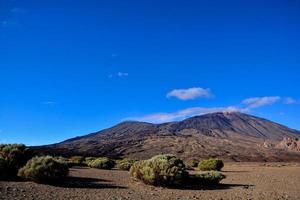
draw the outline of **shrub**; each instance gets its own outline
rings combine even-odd
[[[206,160],[203,160],[199,163],[198,168],[202,171],[220,171],[224,166],[224,164],[222,160],[216,159],[210,159]]]
[[[184,165],[183,161],[177,158],[173,155],[168,154],[166,155],[159,155],[155,156],[148,160],[140,161],[135,162],[130,169],[130,175],[134,178],[142,181],[147,184],[156,185],[173,185],[181,183],[184,179],[188,177],[188,174]]]
[[[4,159],[0,157],[0,179],[6,179],[7,177],[7,163],[5,159],[4,161]]]
[[[32,153],[31,152],[25,145],[21,144],[4,144],[0,145],[0,156],[2,159],[2,166],[3,168],[5,162],[5,176],[12,178],[16,177],[17,175],[18,170],[25,165],[28,160],[32,157]]]
[[[192,169],[198,166],[199,162],[197,160],[191,159],[193,160],[188,160],[186,163],[186,165],[188,169]]]
[[[73,165],[68,158],[67,158],[60,156],[58,157],[54,157],[55,160],[60,163],[67,165],[68,167],[72,167]]]
[[[59,162],[52,157],[50,156],[43,156],[41,157],[35,157],[28,161],[26,165],[19,170],[18,175],[19,176],[25,179],[30,180],[37,182],[55,182],[64,178],[68,175],[69,170],[67,165],[63,163]]]
[[[88,166],[92,168],[105,169],[112,169],[115,165],[115,161],[111,159],[104,157],[100,158],[98,158],[94,160],[89,162],[88,165]]]
[[[94,157],[87,157],[85,158],[85,162],[88,166],[88,163],[98,158]]]
[[[85,160],[86,159],[82,156],[73,156],[69,158],[69,162],[68,165],[71,166],[82,166],[86,165]]]
[[[219,172],[215,171],[208,171],[210,172],[199,173],[201,174],[196,174],[196,177],[197,179],[200,183],[205,185],[206,184],[210,185],[213,184],[217,184],[222,180],[225,178],[226,178],[226,176]]]
[[[136,162],[135,160],[127,159],[125,157],[125,159],[117,161],[117,168],[121,170],[124,170],[129,171],[134,162]]]

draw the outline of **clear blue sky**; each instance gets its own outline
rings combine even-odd
[[[138,1],[108,0],[98,1],[46,0],[40,1],[0,0],[0,142],[15,142],[36,145],[56,142],[109,127],[124,120],[138,120],[156,122],[178,120],[191,116],[215,111],[236,110],[264,117],[300,130],[300,2],[296,0],[259,0],[243,1],[221,0],[203,1],[199,0],[187,1],[153,1]]]

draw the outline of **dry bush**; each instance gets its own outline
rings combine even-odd
[[[28,160],[32,157],[32,153],[25,145],[21,144],[4,144],[0,145],[0,157],[2,160],[2,164],[1,177],[11,178],[15,178],[17,175],[18,170],[25,165]]]
[[[120,160],[118,160],[117,163],[117,168],[121,170],[129,171],[134,162],[136,162],[136,160],[133,160],[125,158],[126,159]]]
[[[68,175],[69,170],[67,165],[64,163],[59,162],[52,157],[50,156],[43,156],[41,157],[35,157],[28,161],[26,165],[19,170],[18,175],[19,176],[27,180],[31,180],[37,182],[42,182],[49,183],[56,182],[64,178]]]
[[[69,158],[68,166],[70,167],[75,166],[86,166],[85,159],[83,156],[73,156]]]
[[[199,163],[199,161],[192,159],[193,160],[189,160],[185,162],[187,169],[193,169],[197,167]]]
[[[220,171],[224,166],[224,164],[222,160],[216,159],[209,159],[207,160],[203,160],[199,163],[198,168],[199,170],[204,171]]]
[[[168,155],[159,155],[155,156],[148,160],[138,161],[134,163],[130,169],[130,175],[134,178],[142,181],[147,184],[156,185],[174,185],[182,183],[182,181],[188,177],[188,173],[182,160],[178,159],[175,155],[166,154]]]
[[[203,185],[212,185],[217,184],[222,180],[226,178],[226,176],[219,172],[215,171],[207,171],[209,172],[199,173],[201,174],[196,174],[196,176],[195,176],[198,182]]]
[[[102,158],[98,158],[89,162],[88,165],[88,166],[92,168],[103,169],[112,169],[115,165],[115,161],[106,157],[100,157]]]

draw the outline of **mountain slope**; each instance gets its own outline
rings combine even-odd
[[[193,117],[179,122],[175,122],[160,124],[155,124],[140,122],[124,122],[111,128],[84,136],[70,139],[63,142],[38,148],[51,153],[67,155],[72,155],[76,154],[93,156],[129,157],[143,159],[161,153],[173,153],[185,159],[197,159],[209,157],[220,157],[227,160],[244,161],[272,161],[295,160],[300,160],[300,153],[293,149],[280,147],[286,146],[283,141],[297,140],[300,136],[299,131],[294,130],[268,120],[241,113],[214,113]],[[299,144],[295,141],[293,144]]]

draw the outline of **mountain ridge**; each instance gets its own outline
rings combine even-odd
[[[184,158],[189,159],[193,158],[198,159],[210,157],[219,157],[230,160],[241,161],[271,161],[300,160],[300,155],[297,144],[299,144],[300,132],[269,120],[238,112],[218,112],[193,117],[177,122],[172,122],[160,124],[154,124],[145,122],[129,121],[123,122],[109,128],[82,136],[69,139],[59,143],[38,147],[43,150],[52,153],[66,155],[104,156],[117,157],[128,157],[140,159],[148,158],[154,155],[162,153],[172,153]],[[291,140],[296,142],[292,142],[295,148],[288,148]]]

